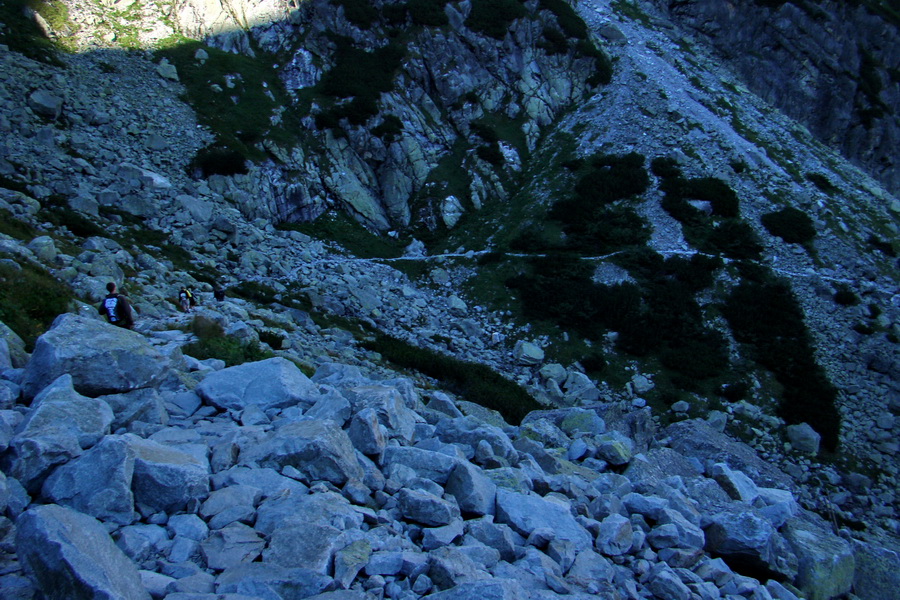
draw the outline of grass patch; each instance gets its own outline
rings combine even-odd
[[[273,63],[277,62],[276,58],[255,47],[256,58],[226,52],[192,41],[157,51],[157,55],[168,59],[177,69],[180,81],[185,87],[188,101],[196,111],[199,121],[213,131],[216,136],[215,149],[195,159],[211,170],[215,159],[227,160],[230,164],[243,162],[236,157],[252,160],[261,160],[268,155],[256,145],[266,139],[285,146],[294,145],[298,140],[298,132],[302,130],[298,116],[290,108],[281,114],[282,121],[276,126],[271,119],[276,109],[292,105]],[[193,57],[200,48],[210,57],[202,64]],[[222,91],[213,91],[213,86],[218,86]],[[227,174],[237,171],[232,168]]]
[[[343,212],[329,212],[319,217],[315,221],[303,223],[281,223],[276,228],[283,231],[297,231],[318,239],[329,240],[336,242],[355,256],[362,258],[396,258],[402,256],[405,248],[409,244],[409,239],[396,239],[378,235],[371,232]]]
[[[69,303],[73,297],[70,289],[41,267],[30,263],[24,263],[18,266],[0,260],[0,319],[24,340],[28,352],[33,350],[35,341],[49,326],[58,315],[67,311]]]
[[[6,44],[10,49],[36,61],[60,67],[64,66],[56,55],[57,49],[52,40],[48,39],[34,20],[27,14],[29,10],[34,11],[40,2],[33,0],[4,0],[0,5],[0,21],[7,26],[0,31],[0,43]]]
[[[386,359],[401,367],[412,369],[439,380],[448,389],[467,400],[497,411],[511,424],[518,425],[529,412],[543,408],[526,390],[514,382],[505,378],[485,365],[463,361],[428,349],[419,348],[385,334],[377,334],[375,338],[362,343],[365,348],[379,353]]]
[[[276,356],[271,352],[262,350],[258,343],[243,344],[237,339],[226,336],[221,325],[207,317],[197,316],[193,320],[191,326],[191,332],[199,338],[198,342],[193,342],[182,347],[184,353],[200,360],[212,358],[225,361],[226,366],[233,366],[247,362],[253,362],[267,359]]]

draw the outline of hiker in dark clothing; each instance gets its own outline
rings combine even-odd
[[[225,292],[224,288],[217,284],[215,285],[213,292],[214,298],[218,301],[223,301],[225,297]]]
[[[132,328],[134,324],[133,312],[127,297],[118,293],[116,284],[113,282],[109,282],[106,287],[108,293],[101,303],[98,310],[99,314],[104,315],[109,323],[128,329]]]

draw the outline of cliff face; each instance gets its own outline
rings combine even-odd
[[[756,94],[807,126],[812,133],[882,181],[894,194],[900,190],[900,167],[896,158],[900,149],[900,50],[896,14],[887,9],[868,9],[859,2],[765,2],[754,0],[735,0],[724,2],[717,0],[652,0],[670,18],[709,41]]]

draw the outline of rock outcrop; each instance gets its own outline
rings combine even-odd
[[[676,3],[654,0],[654,4],[702,39],[708,40],[754,92],[806,126],[812,133],[878,178],[895,194],[900,193],[900,165],[896,160],[900,130],[897,109],[900,103],[897,79],[900,57],[895,41],[900,34],[896,8],[835,1],[817,3],[813,6],[804,2],[759,2],[751,0],[724,3],[713,0],[692,0]]]

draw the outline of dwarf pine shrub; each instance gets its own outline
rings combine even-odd
[[[787,207],[781,210],[762,215],[761,220],[764,227],[773,235],[779,237],[788,243],[805,244],[809,242],[815,237],[816,233],[812,220],[804,211],[791,207]]]
[[[51,274],[41,267],[31,263],[15,264],[9,261],[1,261],[0,266],[0,320],[22,338],[26,345],[26,350],[32,351],[37,337],[43,333],[58,315],[67,311],[72,295],[68,287],[54,278]]]
[[[463,361],[428,349],[419,348],[404,341],[379,332],[374,338],[363,342],[363,346],[382,355],[386,359],[401,367],[413,369],[441,381],[450,390],[465,399],[497,411],[511,424],[518,425],[528,413],[542,408],[527,391],[516,383],[505,378],[485,365]]]

